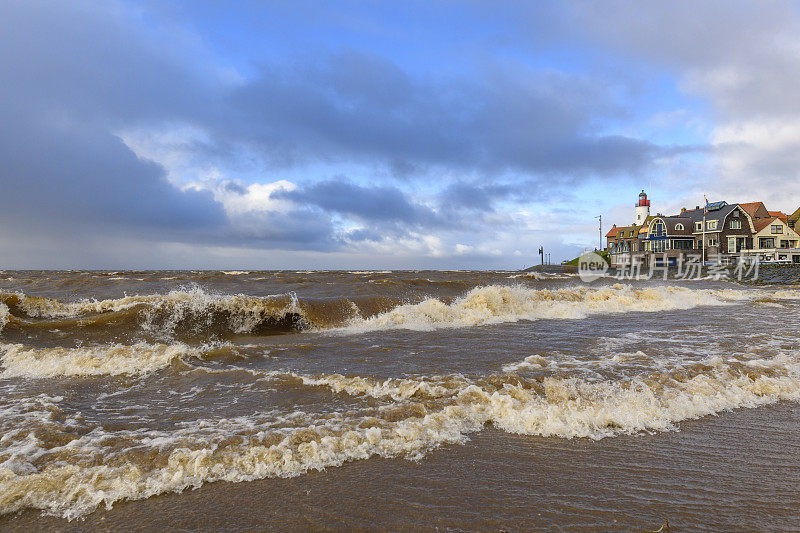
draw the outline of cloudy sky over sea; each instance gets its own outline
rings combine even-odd
[[[709,200],[764,201],[768,208],[794,212],[800,193],[800,101],[796,93],[800,72],[800,5],[789,2],[233,2],[119,2],[6,0],[0,4],[0,179],[2,190],[0,268],[50,267],[143,268],[182,267],[312,268],[517,268],[535,263],[540,244],[558,261],[599,243],[596,214],[606,222],[631,223],[637,192],[650,189],[654,211],[671,212]]]

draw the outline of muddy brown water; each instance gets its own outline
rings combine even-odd
[[[582,282],[570,273],[437,272],[38,272],[0,271],[0,530],[140,529],[431,530],[656,530],[668,518],[674,530],[797,530],[798,524],[800,357],[800,290],[793,284],[752,285],[721,281]]]

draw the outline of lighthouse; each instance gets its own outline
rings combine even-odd
[[[635,225],[643,225],[650,213],[650,201],[647,196],[643,189],[639,196],[639,200],[636,206],[636,218]]]

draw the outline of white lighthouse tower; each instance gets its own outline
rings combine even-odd
[[[643,225],[650,213],[650,201],[647,196],[643,189],[639,196],[639,200],[636,206],[636,218],[635,225]]]

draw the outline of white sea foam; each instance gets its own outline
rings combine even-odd
[[[383,381],[361,377],[349,377],[339,374],[334,374],[318,376],[311,376],[289,373],[289,375],[301,380],[305,385],[318,386],[325,386],[337,393],[346,393],[352,396],[365,395],[377,398],[390,398],[397,401],[415,397],[427,397],[434,398],[452,395],[454,385],[464,384],[463,378],[451,378],[446,382],[439,382],[435,380],[405,379],[397,379],[391,378]],[[275,375],[282,375],[278,371]]]
[[[456,376],[444,378],[439,384],[427,383],[428,387],[439,392],[436,398],[449,398],[467,414],[470,426],[489,422],[509,432],[542,436],[603,438],[621,434],[674,429],[674,423],[740,407],[753,407],[782,400],[800,400],[800,359],[797,353],[791,355],[783,353],[771,358],[743,360],[712,357],[690,366],[680,365],[673,370],[618,380],[590,381],[568,377],[547,377],[540,383],[510,379],[500,384]],[[392,381],[377,381],[367,388],[364,378],[333,375],[303,381],[328,387],[333,391],[356,395],[398,398]],[[541,359],[526,358],[522,363],[541,364]],[[415,391],[415,384],[403,383],[411,391]],[[412,397],[413,393],[399,397]]]
[[[753,297],[745,291],[735,290],[696,290],[673,286],[638,288],[618,284],[604,288],[576,287],[560,289],[533,289],[516,286],[488,286],[476,288],[449,304],[433,298],[414,304],[401,305],[389,311],[369,318],[352,320],[344,330],[354,332],[389,329],[431,330],[441,328],[453,328],[525,320],[548,319],[579,319],[595,314],[638,312],[650,312],[691,308],[708,305],[723,305]]]
[[[69,348],[62,347],[44,348],[34,348],[26,347],[21,344],[0,344],[0,359],[3,369],[0,376],[5,378],[22,376],[36,378],[50,378],[60,376],[83,376],[137,374],[146,374],[169,366],[173,361],[182,357],[200,357],[203,350],[182,344],[158,344],[138,343],[133,345],[115,345]]]
[[[532,355],[527,357],[523,360],[518,362],[505,365],[501,368],[505,372],[514,372],[522,369],[537,368],[545,368],[550,364],[545,358],[540,355]]]
[[[10,321],[11,315],[8,306],[3,303],[0,303],[0,331],[1,333],[6,324]]]

